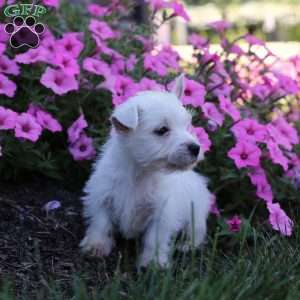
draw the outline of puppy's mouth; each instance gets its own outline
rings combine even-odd
[[[179,163],[168,162],[166,166],[166,169],[170,171],[183,171],[192,169],[197,165],[198,161],[197,160],[191,161],[193,162],[182,164],[184,163],[177,164]]]
[[[149,168],[154,171],[155,170],[159,171],[160,170],[169,172],[182,171],[190,170],[194,168],[200,161],[201,160],[195,159],[176,160],[166,159],[162,159],[162,158],[155,161],[154,161],[150,164],[145,165],[143,166]]]
[[[178,151],[168,156],[165,165],[167,170],[175,171],[177,170],[178,171],[183,170],[181,171],[193,169],[203,158],[202,152],[198,153],[197,157],[188,153],[185,151]]]

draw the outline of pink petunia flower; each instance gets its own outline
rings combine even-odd
[[[183,98],[181,99],[183,104],[186,105],[191,105],[194,107],[200,107],[204,104],[205,94],[206,94],[205,87],[201,84],[193,80],[187,79],[185,79],[185,88]]]
[[[88,125],[83,114],[81,114],[79,118],[70,126],[67,132],[68,132],[68,139],[71,144],[75,143],[80,137],[84,129],[88,127]]]
[[[50,88],[54,93],[58,95],[62,95],[67,93],[71,91],[78,90],[79,86],[77,81],[74,76],[70,76],[59,70],[55,70],[49,67],[48,67],[45,72],[42,76],[40,80],[41,84],[42,84],[48,88]]]
[[[126,61],[126,57],[121,54],[118,52],[112,49],[111,49],[112,51],[110,55],[108,56],[110,56],[112,60],[112,65],[114,62],[114,60],[123,60],[124,62]]]
[[[236,108],[234,104],[232,104],[230,100],[223,95],[218,96],[220,104],[220,109],[225,113],[229,115],[235,122],[239,120],[240,118],[240,113],[238,109]]]
[[[224,85],[214,87],[213,92],[213,93],[216,97],[220,97],[222,96],[228,98],[229,98],[231,93],[233,89],[233,87],[227,84],[222,84]]]
[[[29,49],[27,52],[16,55],[15,60],[16,62],[24,64],[30,64],[38,62],[46,62],[48,61],[47,57],[47,53],[45,49],[43,47],[39,47],[35,49]]]
[[[80,73],[80,69],[76,59],[75,59],[71,56],[65,53],[56,53],[55,58],[53,62],[53,64],[57,66],[66,74],[70,76],[78,75]]]
[[[0,95],[3,94],[7,96],[8,97],[14,97],[16,89],[17,88],[15,83],[7,78],[5,75],[1,74],[0,75]]]
[[[256,193],[256,195],[260,198],[264,200],[268,203],[273,201],[273,194],[271,186],[267,181],[261,181],[263,182],[259,182],[256,187],[257,188]]]
[[[140,82],[136,85],[138,90],[141,91],[163,91],[164,89],[165,88],[154,80],[144,77]]]
[[[14,60],[9,59],[7,56],[3,55],[1,55],[0,58],[0,73],[16,75],[19,75],[20,71],[19,67]]]
[[[220,56],[217,56],[214,67],[214,73],[211,74],[211,76],[214,75],[218,75],[220,79],[220,82],[218,83],[223,83],[223,85],[230,85],[226,83],[226,79],[230,79],[228,72],[227,73],[225,66],[223,61],[222,63]],[[211,77],[210,76],[210,81],[213,81]]]
[[[250,90],[253,94],[254,95],[260,99],[261,101],[265,101],[273,91],[274,89],[274,87],[268,84],[265,83],[261,84],[259,83],[254,86],[250,88]]]
[[[53,117],[51,114],[40,109],[36,112],[36,120],[42,127],[43,128],[47,129],[52,132],[60,132],[62,131],[62,127],[59,122],[55,119]]]
[[[256,120],[252,119],[245,119],[240,121],[231,128],[231,130],[234,134],[237,140],[244,140],[253,142],[260,141],[264,141],[266,135],[266,131],[265,127],[257,122]]]
[[[249,176],[251,181],[253,185],[258,186],[260,184],[264,183],[268,183],[267,177],[265,171],[260,167],[254,167],[256,168],[251,168],[251,169],[248,175]]]
[[[294,166],[288,170],[289,171],[285,173],[285,177],[286,176],[291,179],[294,186],[298,189],[300,189],[300,166]]]
[[[207,88],[212,91],[212,93],[218,97],[222,96],[225,97],[230,98],[230,95],[232,90],[232,86],[226,83],[225,77],[229,77],[226,74],[222,75],[218,72],[223,72],[223,70],[219,69],[221,70],[215,70],[210,74],[208,83]]]
[[[229,22],[225,20],[218,20],[220,21],[216,21],[208,23],[207,26],[213,29],[218,32],[222,33],[223,32],[233,26],[232,25],[230,22]]]
[[[257,146],[252,143],[245,141],[241,140],[236,144],[234,148],[233,148],[228,152],[228,156],[232,159],[233,159],[237,168],[247,167],[248,166],[255,167],[259,166],[260,161],[261,151]]]
[[[193,48],[199,49],[206,48],[208,45],[208,40],[205,38],[195,33],[192,33],[189,37],[189,43],[195,47]]]
[[[138,87],[137,86],[130,77],[120,75],[115,77],[115,82],[112,90],[111,90],[113,94],[113,104],[116,106],[122,103],[130,97],[135,95],[138,91]]]
[[[56,8],[58,8],[60,3],[60,0],[42,0],[44,5]]]
[[[9,35],[5,32],[4,28],[6,24],[0,23],[0,42],[4,42],[4,43],[9,39]]]
[[[289,160],[284,155],[280,148],[278,147],[277,143],[270,141],[268,142],[267,143],[267,148],[268,148],[271,160],[276,164],[280,164],[286,172],[288,169]]]
[[[85,160],[89,160],[94,158],[96,154],[95,148],[94,147],[92,138],[88,137],[84,134],[81,134],[80,138],[73,144],[69,147],[69,150],[72,155],[74,160],[78,161]]]
[[[92,16],[97,17],[101,17],[107,15],[108,11],[108,8],[94,3],[92,3],[88,5],[88,11]]]
[[[112,57],[114,55],[119,54],[116,50],[111,48],[107,46],[107,42],[101,39],[100,37],[93,33],[92,36],[96,44],[97,48],[97,52],[102,54],[106,54],[108,56]]]
[[[238,232],[240,231],[242,222],[239,216],[236,215],[234,216],[230,219],[229,218],[226,222],[228,226],[229,231],[232,232]]]
[[[178,52],[177,52],[169,46],[165,46],[159,51],[154,51],[157,53],[148,53],[144,54],[144,67],[145,69],[156,73],[161,76],[163,76],[167,75],[170,69],[177,71],[180,69],[179,64],[178,62],[180,58]]]
[[[299,108],[292,108],[289,113],[287,117],[288,122],[294,123],[295,122],[299,121],[300,119],[300,113],[298,109]]]
[[[156,73],[161,76],[163,76],[167,75],[168,71],[168,69],[167,67],[161,60],[158,56],[154,56],[150,54],[146,53],[144,56],[144,67],[145,69]]]
[[[0,107],[0,130],[5,130],[14,129],[15,127],[16,120],[17,116],[17,113],[9,109],[5,109],[4,107]]]
[[[135,35],[135,39],[140,42],[143,46],[143,50],[146,52],[149,52],[153,50],[155,43],[153,40],[154,39],[149,39],[141,35]]]
[[[203,151],[204,153],[210,150],[210,148],[212,144],[210,140],[208,135],[204,129],[200,127],[195,127],[191,126],[189,129],[191,133],[196,136],[198,140],[203,149]]]
[[[131,54],[127,60],[126,63],[126,68],[128,71],[132,71],[134,68],[137,62],[137,58],[135,54]]]
[[[248,175],[249,176],[252,183],[252,184],[256,186],[256,196],[264,200],[268,203],[272,202],[273,200],[273,194],[271,186],[268,181],[265,171],[260,167],[256,167],[251,169]]]
[[[189,16],[185,10],[183,5],[177,1],[175,1],[177,0],[169,2],[169,3],[168,7],[174,10],[173,11],[172,15],[174,16],[177,16],[182,17],[185,21],[189,22],[190,21],[190,17]]]
[[[299,137],[296,129],[283,118],[281,117],[272,122],[273,125],[278,129],[282,136],[285,136],[291,144],[299,144]]]
[[[0,55],[1,55],[5,52],[6,48],[6,45],[4,43],[0,43]]]
[[[120,14],[124,15],[127,11],[127,9],[124,5],[123,1],[117,0],[112,0],[108,3],[110,3],[110,6],[109,7],[110,11],[115,11]]]
[[[300,156],[295,153],[287,153],[287,155],[290,161],[291,165],[296,167],[300,167]]]
[[[244,54],[245,53],[240,46],[236,45],[238,44],[231,43],[226,39],[228,38],[222,38],[221,43],[222,48],[229,53],[233,54],[237,54],[235,55],[240,56]]]
[[[296,95],[298,92],[299,94],[299,87],[297,83],[297,81],[290,77],[278,72],[273,72],[273,73],[277,79],[278,83],[278,88],[282,91],[284,95]]]
[[[35,118],[36,118],[37,114],[37,113],[40,109],[40,107],[39,106],[32,103],[31,102],[26,112],[30,114]]]
[[[111,74],[105,74],[105,81],[99,84],[96,88],[109,90],[113,95],[115,92],[115,87],[116,81],[118,76],[110,73]]]
[[[240,46],[236,44],[232,44],[230,48],[228,50],[230,53],[235,54],[239,56],[241,56],[241,55],[245,54],[245,52]]]
[[[99,75],[104,76],[102,77],[107,78],[111,73],[109,65],[105,62],[101,61],[101,60],[90,57],[88,57],[84,59],[83,64],[83,69],[89,72]]]
[[[113,39],[117,37],[116,33],[114,32],[106,22],[93,19],[90,22],[89,26],[89,30],[96,35],[102,39],[102,40]]]
[[[123,58],[118,58],[114,59],[112,64],[110,66],[112,75],[123,75],[125,71],[126,67],[126,60]]]
[[[205,102],[201,107],[204,114],[206,118],[210,119],[208,120],[213,120],[214,122],[220,126],[222,125],[224,121],[224,117],[218,110],[214,104],[209,102]]]
[[[63,35],[63,38],[57,41],[57,51],[54,53],[65,53],[70,56],[74,58],[77,58],[80,54],[84,47],[83,43],[81,42],[79,38],[81,35],[81,33],[73,32],[68,32]]]
[[[40,46],[36,49],[43,50],[42,53],[44,57],[44,61],[47,62],[52,63],[53,59],[54,59],[55,55],[58,51],[58,39],[57,41],[54,37],[50,36],[50,37],[45,38],[41,41]],[[63,48],[63,44],[62,46],[61,44],[60,49],[61,47],[60,52],[65,52]]]
[[[180,58],[179,53],[175,50],[169,45],[164,45],[161,50],[157,53],[157,56],[165,66],[174,70],[179,71],[180,67],[179,66],[179,62]]]
[[[281,234],[287,236],[291,236],[293,228],[293,222],[286,214],[281,208],[279,204],[277,203],[268,203],[267,207],[270,213],[269,217],[269,221],[272,226],[274,230],[280,231]]]
[[[35,142],[38,140],[42,132],[42,128],[31,114],[25,113],[23,113],[16,117],[15,136],[18,138],[22,138]]]
[[[287,136],[286,136],[281,133],[278,128],[271,124],[267,124],[266,128],[267,128],[268,135],[266,141],[267,142],[270,140],[277,143],[279,145],[283,146],[285,149],[290,150],[292,149],[292,145],[289,140]]]
[[[263,46],[266,44],[263,41],[256,37],[252,35],[248,34],[245,36],[245,40],[251,45],[256,45]]]

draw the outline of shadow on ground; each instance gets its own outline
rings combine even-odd
[[[0,183],[0,271],[1,277],[13,283],[13,288],[17,295],[35,292],[40,289],[50,289],[49,285],[53,281],[65,290],[71,287],[75,275],[79,274],[90,285],[104,286],[110,278],[118,263],[121,253],[124,257],[124,248],[128,249],[127,241],[118,241],[118,251],[106,259],[99,259],[81,255],[78,245],[84,233],[84,225],[81,213],[82,208],[79,193],[72,193],[52,182],[45,180],[37,180],[29,184],[19,185]],[[46,203],[53,200],[61,201],[61,207],[47,214],[43,208]],[[131,253],[135,253],[135,249],[130,249]],[[135,258],[128,257],[130,261]]]

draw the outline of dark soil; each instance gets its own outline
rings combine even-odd
[[[82,207],[79,193],[67,191],[56,183],[42,179],[21,185],[0,182],[0,278],[12,282],[15,294],[21,296],[39,292],[44,293],[49,288],[49,281],[66,291],[71,289],[75,276],[79,275],[84,279],[88,286],[104,286],[109,280],[119,261],[121,256],[127,255],[123,250],[128,248],[128,242],[119,241],[117,249],[122,251],[113,253],[110,257],[105,259],[86,256],[80,253],[79,243],[84,233],[85,226],[81,215]],[[48,213],[43,208],[46,203],[53,200],[61,201],[61,207]],[[127,257],[126,261],[132,261],[131,257]],[[134,249],[129,252],[135,253]]]

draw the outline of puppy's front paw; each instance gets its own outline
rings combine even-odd
[[[92,239],[90,236],[86,235],[82,241],[81,240],[80,246],[83,252],[87,252],[91,253],[91,255],[99,257],[108,256],[111,252],[112,249],[114,245],[114,243],[113,239],[107,237],[102,239],[101,238],[97,239]]]
[[[155,256],[142,254],[138,262],[137,266],[138,270],[144,269],[148,267],[151,263],[154,263],[158,268],[163,269],[168,269],[170,266],[170,262],[167,254],[160,254]]]

